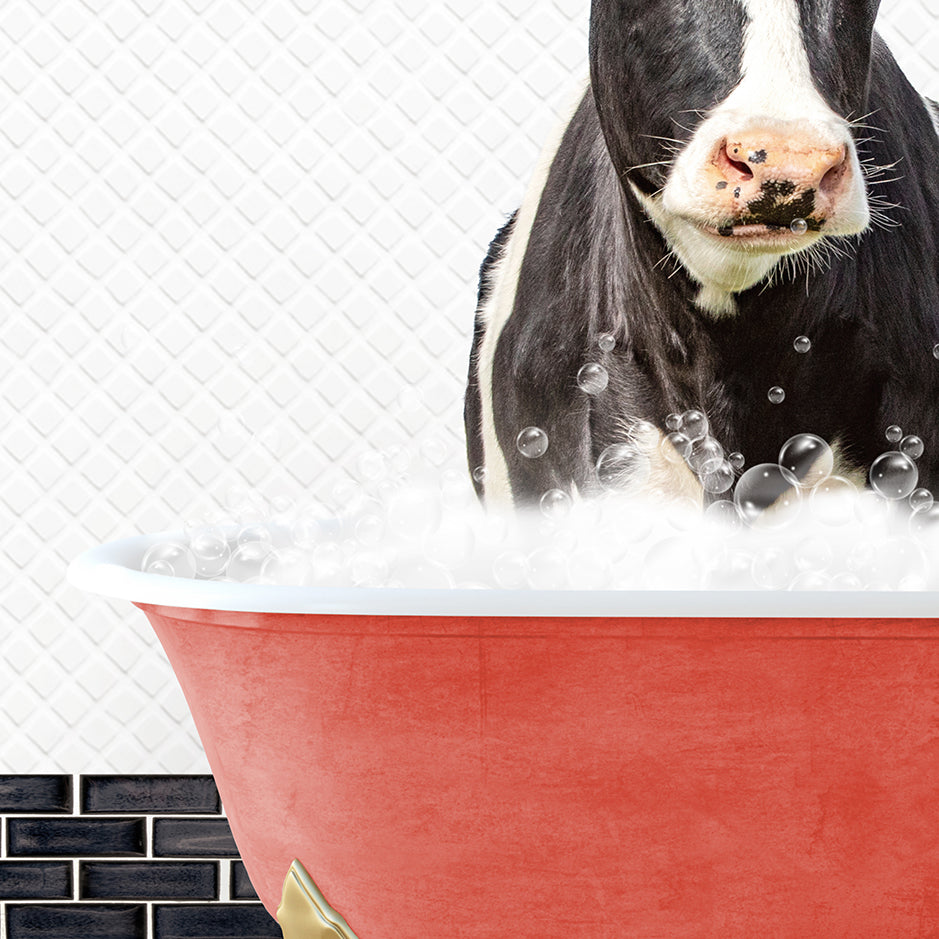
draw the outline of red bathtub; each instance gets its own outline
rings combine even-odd
[[[333,591],[178,581],[133,570],[150,539],[135,538],[98,548],[76,561],[69,575],[79,587],[135,601],[151,620],[186,695],[249,874],[269,912],[276,914],[289,868],[296,859],[323,924],[284,935],[368,939],[561,939],[700,939],[704,937],[923,937],[939,935],[939,641],[939,598],[934,594],[577,593],[470,591]]]

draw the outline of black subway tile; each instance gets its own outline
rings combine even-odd
[[[190,939],[195,936],[201,939],[282,939],[282,932],[276,921],[267,912],[261,904],[219,904],[213,905],[182,904],[168,906],[158,905],[154,906],[154,939]]]
[[[239,852],[231,833],[227,818],[191,819],[155,818],[153,829],[153,855],[160,857],[239,857]]]
[[[45,899],[72,899],[72,866],[70,862],[20,862],[0,861],[0,899]]]
[[[22,905],[8,904],[7,909],[7,939],[90,939],[146,939],[146,907],[142,905],[129,905],[113,904],[105,905],[83,904],[54,905],[38,904]]]
[[[91,862],[81,862],[79,878],[79,899],[115,900],[217,900],[219,893],[219,871],[217,862]]]
[[[31,813],[69,813],[72,809],[72,777],[67,775],[0,775],[0,814]]]
[[[248,876],[244,863],[239,860],[232,863],[231,878],[231,898],[234,900],[257,900],[258,896]]]
[[[81,776],[81,812],[115,814],[121,813],[216,814],[221,813],[221,803],[213,777],[209,775],[175,776]]]
[[[146,855],[146,827],[144,819],[115,818],[111,819],[72,818],[8,818],[8,856],[101,856],[118,857]]]

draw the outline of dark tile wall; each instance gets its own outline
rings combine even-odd
[[[280,939],[282,932],[258,900],[234,844],[212,776],[140,776],[0,775],[0,933],[11,939],[245,939]]]

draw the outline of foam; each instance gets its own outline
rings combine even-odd
[[[411,478],[374,475],[369,481],[344,485],[329,499],[291,507],[267,504],[255,492],[226,516],[188,527],[188,544],[178,542],[169,553],[183,558],[179,573],[193,578],[307,586],[572,590],[698,589],[831,590],[939,590],[939,508],[931,505],[912,513],[910,507],[826,478],[796,492],[783,511],[778,507],[745,523],[732,501],[720,501],[704,511],[690,503],[642,500],[617,492],[606,492],[593,499],[574,500],[545,514],[537,510],[503,514],[484,511],[463,474],[422,472]],[[233,559],[222,569],[199,556],[206,544],[215,558],[226,553]]]

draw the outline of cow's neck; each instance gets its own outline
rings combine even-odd
[[[757,254],[750,255],[726,250],[720,245],[715,245],[714,238],[698,229],[688,221],[663,212],[660,200],[645,195],[634,184],[630,183],[633,192],[648,217],[661,232],[671,251],[697,285],[694,300],[696,307],[707,315],[720,318],[738,313],[735,294],[751,287],[769,276],[781,259],[777,256]]]

